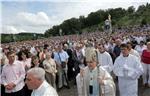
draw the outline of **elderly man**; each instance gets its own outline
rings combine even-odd
[[[98,67],[97,64],[96,52],[94,48],[89,48],[91,47],[87,48],[85,52],[86,62],[88,66],[82,69],[81,70],[80,74],[78,74],[76,78],[78,91],[78,96],[115,96],[115,85],[112,78],[106,70],[101,67]]]
[[[113,71],[116,76],[118,76],[119,86],[120,96],[139,96],[137,95],[138,93],[138,79],[143,72],[143,69],[141,64],[137,57],[131,54],[130,55],[130,50],[128,45],[127,44],[123,44],[119,47],[121,47],[121,53],[122,53],[115,61]]]
[[[25,82],[27,85],[29,89],[33,90],[31,96],[58,96],[58,95],[55,89],[50,85],[49,85],[45,79],[45,73],[44,69],[37,67],[33,68],[30,68],[32,69],[28,70],[26,78],[26,82]]]
[[[116,38],[115,43],[116,44],[113,50],[113,54],[116,59],[120,54],[121,50],[120,51],[120,46],[122,42],[121,39],[117,39]]]

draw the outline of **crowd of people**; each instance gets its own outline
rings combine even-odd
[[[64,88],[70,89],[70,83],[72,80],[76,86],[77,84],[78,96],[116,96],[116,86],[113,80],[117,80],[120,96],[138,96],[138,79],[142,77],[143,83],[143,87],[150,88],[150,29],[149,25],[143,27],[135,26],[131,28],[125,28],[115,29],[113,33],[110,34],[106,32],[98,32],[84,33],[80,35],[76,35],[60,36],[52,37],[30,41],[15,42],[3,44],[1,44],[1,52],[0,56],[1,66],[1,81],[0,79],[1,87],[1,96],[58,96],[58,92]]]

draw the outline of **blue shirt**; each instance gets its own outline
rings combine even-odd
[[[61,62],[65,62],[69,57],[66,51],[62,50],[61,52],[55,52],[54,55],[54,59],[57,63],[61,64]]]

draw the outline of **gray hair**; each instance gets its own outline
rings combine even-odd
[[[33,68],[32,68],[27,71],[27,73],[34,75],[34,77],[35,77],[43,81],[45,80],[45,70],[41,68],[37,67]]]

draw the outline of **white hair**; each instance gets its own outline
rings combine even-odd
[[[34,75],[34,77],[35,77],[43,81],[45,80],[45,70],[41,68],[37,67],[33,68],[32,68],[27,71],[27,73]]]
[[[86,61],[97,61],[96,52],[95,48],[93,47],[87,47],[85,50],[85,55]]]

